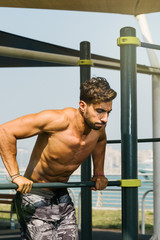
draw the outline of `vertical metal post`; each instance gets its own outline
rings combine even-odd
[[[81,188],[81,240],[92,240],[92,198],[91,189],[89,188]],[[91,156],[89,156],[82,165],[81,168],[81,181],[90,181],[91,177]],[[85,41],[80,43],[80,59],[83,60],[88,60],[91,58],[90,49],[90,43]],[[90,75],[91,67],[90,65],[80,65],[80,83],[82,83],[85,81],[90,79]]]
[[[136,76],[137,72],[136,65],[136,44],[127,44],[127,43],[120,46],[121,72],[121,134],[122,142],[121,146],[122,160],[122,179],[137,179],[137,105]],[[122,190],[122,240],[138,240],[138,187],[123,187]],[[136,35],[135,29],[130,27],[126,27],[121,29],[120,34],[121,37],[128,36],[135,37]]]
[[[153,240],[160,239],[160,209],[159,205],[160,199],[160,176],[159,172],[160,166],[160,143],[158,142],[154,142],[153,145],[153,176],[154,196],[154,230],[152,238],[149,240]],[[153,124],[153,138],[158,138],[160,135],[160,125],[159,127],[160,120],[160,76],[156,75],[152,75],[152,108],[153,118],[152,116]],[[143,14],[136,16],[140,26],[141,32],[143,36],[144,41],[148,43],[153,43],[152,37],[149,28],[147,21],[147,20],[144,14]],[[149,59],[151,66],[159,68],[160,65],[158,59],[157,55],[155,50],[151,49],[147,49],[146,48]]]

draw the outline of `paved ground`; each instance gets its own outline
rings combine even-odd
[[[0,222],[0,239],[5,240],[20,240],[20,233],[18,228],[14,230],[11,230],[9,229],[10,227],[9,223],[5,222]],[[93,236],[92,240],[122,240],[122,234],[119,232],[112,231],[98,230],[93,230]],[[139,235],[139,240],[149,240],[151,236],[152,235]],[[83,239],[86,240],[88,239]],[[16,227],[18,227],[17,225]]]

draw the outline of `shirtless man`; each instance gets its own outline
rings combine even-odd
[[[81,85],[81,91],[80,96],[79,109],[70,108],[66,108],[62,110],[47,110],[39,113],[23,116],[0,126],[0,153],[5,166],[12,179],[12,182],[18,184],[17,194],[15,199],[18,217],[21,225],[21,233],[22,239],[44,240],[49,239],[78,240],[78,234],[74,207],[66,189],[42,189],[38,190],[32,189],[33,182],[67,182],[72,173],[82,164],[89,154],[92,154],[93,164],[94,168],[92,181],[95,181],[95,188],[92,190],[101,190],[107,187],[108,180],[104,175],[104,161],[106,142],[105,128],[107,123],[109,114],[112,109],[112,100],[116,97],[116,93],[109,85],[106,79],[98,77],[87,81]],[[38,135],[29,163],[24,176],[20,176],[18,165],[16,159],[16,140],[30,137]]]

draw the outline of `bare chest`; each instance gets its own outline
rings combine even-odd
[[[95,147],[98,140],[99,136],[98,134],[92,134],[92,133],[86,136],[78,137],[76,136],[72,133],[67,133],[63,132],[65,133],[58,133],[50,137],[49,141],[48,142],[48,153],[50,157],[64,162],[70,162],[80,163],[84,161],[88,155],[92,152]]]

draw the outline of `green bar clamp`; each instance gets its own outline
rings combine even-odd
[[[141,185],[141,180],[139,179],[123,179],[119,180],[121,183],[120,187],[140,187]]]
[[[141,46],[141,44],[140,40],[136,37],[129,37],[125,36],[123,37],[119,37],[117,40],[117,44],[118,46],[122,45],[133,44],[131,45]]]
[[[84,65],[93,66],[93,64],[92,60],[82,59],[78,61],[78,65],[80,66]]]

